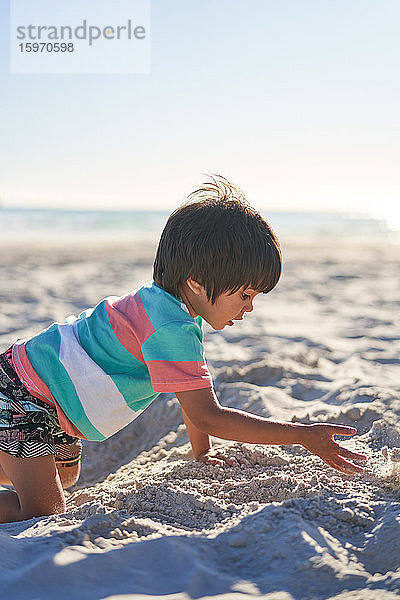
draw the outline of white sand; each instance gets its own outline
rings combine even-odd
[[[207,330],[206,350],[220,402],[266,416],[290,420],[334,422],[356,426],[361,434],[344,443],[369,455],[365,475],[345,476],[333,470],[299,446],[283,447],[222,443],[222,451],[239,460],[237,466],[218,469],[193,462],[178,403],[172,396],[161,396],[134,423],[102,444],[85,443],[82,477],[69,494],[67,514],[0,526],[0,590],[2,598],[45,600],[119,598],[233,598],[369,600],[391,599],[400,596],[400,440],[399,297],[400,247],[348,245],[340,250],[332,246],[284,246],[285,273],[276,291],[256,300],[256,310],[241,323],[220,333]],[[89,244],[82,246],[0,250],[2,313],[0,317],[0,351],[17,338],[33,334],[50,323],[96,303],[102,296],[123,294],[151,277],[152,247],[115,245],[104,250]]]

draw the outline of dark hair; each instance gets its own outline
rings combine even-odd
[[[210,175],[211,180],[195,190],[187,197],[186,202],[171,214],[161,235],[155,259],[153,276],[155,283],[176,297],[180,296],[182,285],[190,278],[201,284],[205,289],[209,300],[214,303],[217,297],[226,292],[234,293],[243,286],[265,293],[271,291],[279,281],[282,268],[282,260],[279,242],[266,220],[253,208],[247,202],[242,191],[220,175]]]

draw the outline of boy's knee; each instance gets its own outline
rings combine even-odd
[[[50,498],[52,497],[43,498],[38,502],[29,502],[26,506],[22,505],[20,511],[20,520],[26,520],[37,517],[48,516],[56,514],[60,514],[66,512],[66,501],[63,493],[62,493],[56,497]]]

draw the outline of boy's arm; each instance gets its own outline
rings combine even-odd
[[[306,425],[296,423],[276,422],[239,410],[221,406],[211,388],[181,392],[176,394],[184,412],[195,428],[201,432],[225,439],[249,443],[272,444],[300,444],[323,459],[327,464],[341,471],[349,473],[362,472],[362,468],[355,465],[346,459],[365,460],[365,456],[342,447],[333,440],[333,435],[352,435],[357,431],[351,427],[323,424]]]
[[[217,450],[213,449],[209,435],[196,427],[189,418],[187,414],[182,407],[182,413],[195,459],[200,462],[217,466],[221,466],[226,463],[232,466],[238,464],[238,459],[232,458],[224,455]]]
[[[208,452],[211,448],[211,444],[210,439],[208,433],[206,433],[197,428],[192,422],[187,414],[181,406],[183,417],[195,459],[199,459],[203,455]]]

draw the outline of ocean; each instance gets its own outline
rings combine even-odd
[[[2,239],[24,239],[73,241],[86,240],[130,240],[134,241],[153,240],[158,238],[170,212],[152,211],[70,210],[2,208],[0,212],[0,230]],[[314,242],[320,239],[344,239],[356,242],[371,241],[392,244],[400,244],[400,231],[393,231],[384,220],[356,214],[313,212],[270,212],[265,216],[281,241],[289,241]]]

